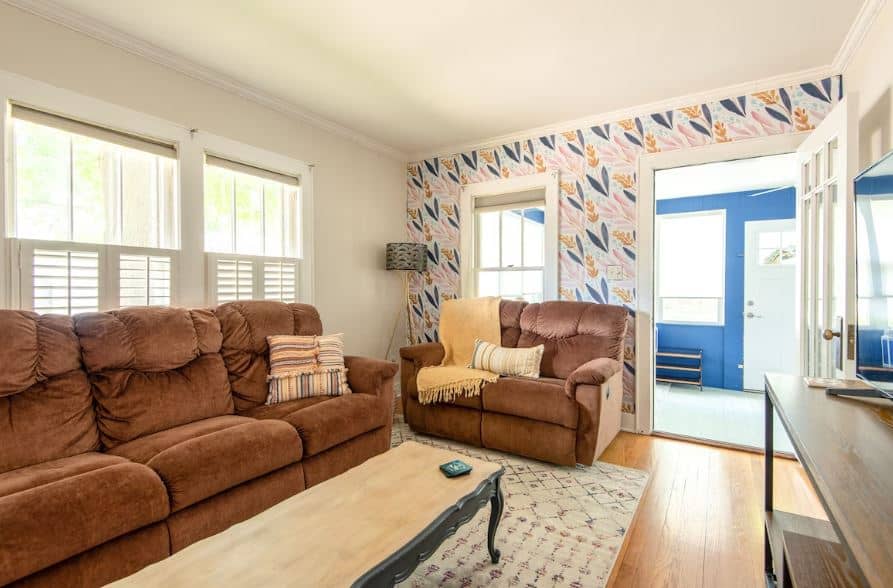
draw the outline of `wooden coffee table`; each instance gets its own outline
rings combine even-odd
[[[396,448],[375,457],[341,475],[320,484],[214,536],[195,544],[112,585],[117,586],[163,586],[167,588],[206,586],[341,586],[368,587],[391,586],[407,578],[420,563],[432,555],[444,540],[472,518],[489,501],[491,505],[487,544],[492,563],[498,562],[500,555],[493,542],[503,509],[503,497],[499,483],[504,470],[499,465],[412,442],[406,442]],[[448,480],[437,466],[457,458],[473,466],[472,473]]]

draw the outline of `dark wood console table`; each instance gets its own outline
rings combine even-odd
[[[893,587],[893,403],[886,401],[830,397],[821,389],[807,387],[801,377],[767,373],[765,404],[765,567],[767,586],[854,586]],[[773,509],[773,412],[777,412],[828,516],[828,521],[778,511]]]

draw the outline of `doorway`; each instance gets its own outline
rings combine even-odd
[[[655,432],[723,444],[757,449],[762,446],[763,374],[770,371],[793,373],[797,371],[795,318],[796,264],[798,245],[795,186],[798,168],[796,154],[788,153],[658,170],[654,178],[655,209],[654,280],[655,353],[653,410]],[[766,341],[783,341],[783,351]],[[792,451],[783,441],[778,449]]]

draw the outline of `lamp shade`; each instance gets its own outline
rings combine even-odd
[[[408,242],[399,242],[397,243],[387,243],[386,250],[386,270],[395,270],[424,271],[427,266],[427,248],[425,244],[421,244]]]

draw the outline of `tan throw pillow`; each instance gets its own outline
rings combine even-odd
[[[318,396],[338,396],[351,393],[346,377],[347,371],[344,364],[343,347],[343,333],[323,336],[294,336],[280,335],[267,337],[270,359],[269,389],[266,404],[274,404],[290,400]]]
[[[541,360],[544,352],[544,346],[540,345],[529,348],[509,348],[501,347],[476,338],[471,361],[468,367],[488,371],[506,376],[518,376],[535,378],[539,377]]]

